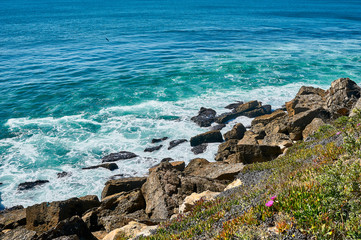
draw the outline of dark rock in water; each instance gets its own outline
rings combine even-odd
[[[224,124],[231,120],[232,120],[242,115],[242,113],[238,112],[232,112],[228,113],[224,113],[220,115],[216,118],[216,122],[220,124]]]
[[[224,134],[224,138],[226,141],[232,139],[237,139],[239,140],[243,138],[244,134],[246,131],[246,129],[242,123],[238,123],[231,130]]]
[[[241,115],[244,116],[251,118],[252,118],[264,115],[268,113],[263,107],[259,107],[261,108],[257,108],[249,111],[244,112],[243,111]]]
[[[102,162],[112,162],[120,160],[124,160],[134,158],[139,156],[131,152],[125,151],[121,151],[117,153],[112,153],[102,158]]]
[[[223,124],[240,116],[244,116],[252,118],[266,114],[271,113],[271,106],[269,105],[262,106],[262,103],[258,101],[251,101],[240,105],[230,113],[225,113],[220,115],[216,117],[216,122],[222,124]]]
[[[116,169],[118,169],[118,165],[114,163],[103,163],[105,164],[101,164],[99,165],[93,166],[82,168],[83,170],[94,169],[99,168],[103,168],[108,169],[112,171]]]
[[[168,138],[169,137],[165,137],[161,138],[155,138],[151,140],[151,143],[156,143],[167,140]]]
[[[158,150],[164,146],[162,145],[158,145],[160,146],[150,147],[145,149],[144,152],[152,152]]]
[[[230,109],[230,110],[238,108],[240,105],[244,104],[244,102],[242,101],[238,101],[235,103],[230,104],[225,107],[226,109]]]
[[[199,145],[203,143],[204,143],[223,142],[223,138],[221,132],[219,131],[208,131],[208,132],[197,135],[191,138],[190,141],[191,146],[195,146]]]
[[[34,188],[35,186],[39,186],[49,182],[48,180],[39,180],[32,182],[28,182],[20,183],[17,189],[20,190],[26,190]]]
[[[209,108],[209,109],[202,107],[201,108],[198,113],[198,115],[191,118],[191,120],[198,124],[201,127],[208,127],[215,121],[216,111],[214,110]]]
[[[36,240],[60,239],[69,239],[73,240],[77,239],[82,240],[97,240],[97,239],[90,231],[87,226],[82,219],[78,216],[74,216],[69,219],[66,219],[60,222],[53,228],[37,237]],[[64,238],[65,236],[68,238]]]
[[[146,180],[146,177],[129,177],[131,178],[126,178],[115,180],[110,180],[105,183],[105,186],[101,194],[102,199],[106,197],[117,193],[124,192],[132,191],[133,190],[139,188],[143,185]]]
[[[214,130],[219,130],[223,129],[226,125],[227,124],[218,124],[214,126],[210,129],[213,131]]]
[[[0,185],[3,185],[2,181],[1,183],[0,181]]]
[[[170,162],[175,160],[169,157],[168,158],[164,158],[160,161],[163,162],[167,162],[165,161]]]
[[[179,171],[183,171],[185,168],[185,162],[183,161],[175,161],[173,162],[168,162],[166,163],[170,163],[171,166],[175,169]],[[155,170],[160,166],[162,162],[161,163],[151,167],[150,169],[149,167],[149,173]]]
[[[170,142],[168,149],[169,150],[175,147],[180,144],[189,141],[186,139],[177,139],[179,140],[174,140]]]
[[[266,113],[264,114],[268,114],[272,113],[272,109],[271,105],[264,105],[262,106]]]
[[[193,147],[191,150],[195,155],[200,154],[204,152],[205,152],[205,149],[206,151],[208,145],[206,144],[200,144],[200,145]]]
[[[26,229],[33,230],[39,233],[43,233],[48,231],[52,229],[58,225],[61,221],[76,215],[80,216],[88,210],[95,207],[98,207],[100,204],[98,197],[93,195],[83,197],[79,198],[73,198],[63,201],[48,202],[44,202],[40,204],[36,204],[27,208],[26,209]]]
[[[62,178],[67,176],[71,176],[71,173],[70,172],[66,172],[64,171],[60,173],[57,173],[57,178]]]

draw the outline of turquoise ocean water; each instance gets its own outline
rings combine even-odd
[[[240,0],[134,0],[130,1],[116,0],[97,1],[93,0],[1,0],[0,5],[0,183],[0,190],[3,203],[7,208],[21,203],[26,206],[44,201],[51,201],[89,194],[100,194],[104,183],[111,175],[139,176],[144,175],[149,167],[157,163],[164,157],[187,161],[195,157],[186,143],[169,151],[164,147],[155,153],[143,153],[144,148],[149,147],[151,138],[168,136],[167,145],[172,139],[187,138],[204,131],[189,120],[201,106],[212,107],[220,113],[225,112],[224,106],[236,100],[259,100],[276,108],[289,101],[303,84],[328,88],[331,81],[341,77],[349,77],[361,84],[361,1],[297,0],[293,1],[275,0],[244,1]],[[106,154],[126,149],[139,154],[139,158],[118,163],[119,169],[113,172],[99,169],[84,171],[79,168],[101,163],[100,158]],[[15,189],[20,182],[46,179],[51,182],[33,190],[20,192]],[[202,156],[212,160],[217,148],[217,144],[211,144]],[[63,171],[71,172],[71,176],[58,179],[56,173]],[[240,118],[235,120],[249,125],[250,119]]]

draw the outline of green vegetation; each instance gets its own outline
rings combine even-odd
[[[162,224],[155,235],[144,239],[285,239],[299,239],[303,237],[307,239],[361,239],[361,115],[359,111],[356,117],[341,117],[332,124],[323,126],[312,137],[310,141],[305,142],[301,141],[296,144],[283,156],[269,162],[253,164],[246,167],[242,174],[252,177],[252,173],[261,172],[268,175],[254,184],[246,184],[229,194],[210,202],[199,201],[195,208],[189,213]],[[272,196],[274,202],[269,202]]]

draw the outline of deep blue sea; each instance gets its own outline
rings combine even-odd
[[[214,108],[219,113],[225,112],[224,106],[236,100],[248,101],[257,99],[276,108],[292,98],[303,84],[327,88],[334,79],[348,77],[361,84],[361,0],[332,1],[328,0],[221,0],[104,0],[0,0],[0,183],[0,190],[3,204],[8,207],[20,204],[26,206],[45,201],[61,200],[76,196],[100,193],[106,180],[112,175],[139,176],[146,174],[149,167],[157,163],[164,157],[187,161],[195,157],[187,143],[170,150],[165,147],[154,153],[143,153],[144,148],[151,146],[150,139],[157,137],[169,137],[164,146],[174,139],[187,138],[205,131],[189,120],[202,106]],[[99,164],[102,156],[125,149],[137,153],[140,157],[130,160],[118,162],[119,169],[113,172],[105,169],[81,170],[82,167]],[[17,191],[18,183],[46,178],[50,183],[29,191]],[[218,144],[210,144],[206,152],[200,156],[212,161]],[[71,176],[58,179],[56,174],[62,171],[70,172]],[[233,121],[248,124],[251,120],[243,117]]]

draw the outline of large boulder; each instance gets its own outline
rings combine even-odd
[[[229,131],[224,134],[224,137],[225,141],[232,139],[239,139],[239,140],[243,138],[244,134],[246,131],[246,129],[242,123],[238,123]]]
[[[330,87],[327,92],[326,101],[327,108],[331,114],[334,119],[340,116],[347,116],[357,101],[360,97],[361,93],[361,88],[353,81],[348,78],[341,78],[332,82]]]
[[[236,146],[238,142],[239,141],[235,139],[231,139],[223,143],[218,146],[218,151],[216,157],[215,155],[215,160],[218,161],[224,161],[230,155],[236,152]]]
[[[198,113],[198,115],[191,118],[191,120],[198,124],[201,127],[209,127],[215,121],[216,111],[212,109],[209,108],[209,109],[202,107],[201,108]]]
[[[264,135],[263,133],[261,134],[258,133],[258,134],[250,130],[248,131],[246,131],[243,138],[240,140],[239,140],[238,144],[250,144],[257,145],[262,138],[263,140]]]
[[[190,142],[191,146],[195,146],[199,145],[203,143],[224,142],[223,141],[222,135],[220,131],[209,131],[195,136],[190,139]]]
[[[125,160],[137,157],[137,156],[139,156],[134,153],[126,151],[121,151],[117,153],[112,153],[108,155],[103,157],[102,160],[103,163],[108,162],[112,162],[121,160]]]
[[[286,111],[285,113],[284,111],[279,109],[270,114],[268,114],[261,116],[257,117],[251,121],[253,122],[250,124],[253,126],[257,124],[261,124],[266,125],[276,119],[282,117],[286,115]]]
[[[232,162],[247,164],[258,162],[264,162],[273,160],[281,154],[282,154],[282,150],[278,146],[260,145],[251,145],[244,144],[240,145],[237,145],[237,150]]]
[[[105,186],[102,191],[101,196],[102,199],[108,196],[118,193],[131,191],[135,189],[140,189],[145,182],[146,181],[146,177],[131,177],[129,178],[125,178],[114,180],[110,180],[105,183]]]
[[[26,223],[26,209],[25,209],[22,207],[18,207],[18,208],[7,210],[0,211],[0,231],[4,229],[13,229],[19,226],[25,225]]]
[[[325,107],[325,97],[326,93],[323,89],[317,88],[304,86],[302,87],[301,87],[299,91],[293,100],[286,102],[286,108],[288,113],[290,117],[294,116],[296,114],[307,111],[312,109]]]
[[[88,196],[80,198],[74,198],[63,201],[50,202],[45,202],[31,206],[26,209],[26,229],[33,230],[39,233],[45,232],[56,226],[59,222],[66,219],[76,215],[81,216],[86,211],[92,208],[97,207],[101,204],[96,196]]]

